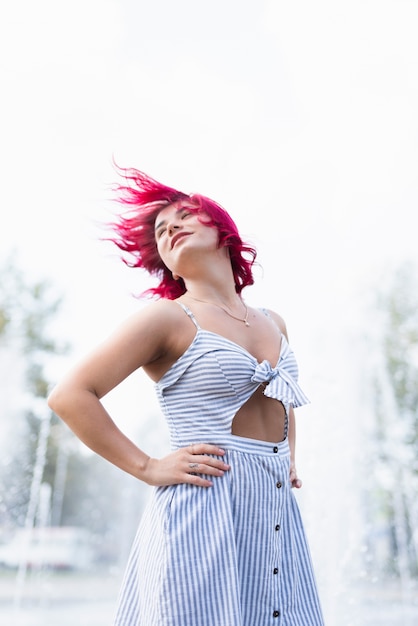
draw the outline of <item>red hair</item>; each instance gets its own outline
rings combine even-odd
[[[234,277],[236,293],[241,293],[242,289],[254,283],[252,269],[256,256],[256,250],[242,241],[234,222],[226,211],[214,201],[199,194],[187,194],[162,184],[140,171],[133,168],[117,168],[124,178],[124,184],[116,184],[117,200],[123,205],[129,207],[125,213],[118,216],[117,221],[109,225],[116,233],[110,240],[118,246],[128,256],[122,256],[123,261],[129,266],[143,268],[151,275],[156,275],[160,281],[158,286],[147,290],[144,294],[171,299],[179,298],[186,290],[183,279],[174,280],[171,272],[165,265],[158,254],[154,230],[156,216],[163,208],[178,201],[186,200],[196,207],[196,212],[205,214],[204,223],[218,230],[218,247],[228,247]]]

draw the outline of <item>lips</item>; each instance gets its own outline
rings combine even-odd
[[[182,232],[180,233],[179,233],[174,236],[173,237],[171,241],[171,248],[172,250],[174,246],[177,242],[180,239],[191,234],[192,233],[186,232]]]

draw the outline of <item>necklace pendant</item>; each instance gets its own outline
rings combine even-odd
[[[250,327],[250,325],[248,321],[246,320],[244,320],[245,325],[246,327]]]

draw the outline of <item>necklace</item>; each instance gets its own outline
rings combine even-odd
[[[242,303],[245,309],[245,317],[243,318],[238,317],[229,312],[228,310],[219,304],[203,300],[196,298],[187,293],[185,295],[191,299],[195,301],[212,305],[217,307],[224,311],[228,315],[232,318],[245,324],[248,328],[251,325],[248,321],[248,308],[245,303],[241,300]]]

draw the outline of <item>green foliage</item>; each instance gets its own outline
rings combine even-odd
[[[418,496],[418,268],[409,263],[398,269],[387,281],[384,289],[379,294],[378,307],[382,320],[379,349],[382,367],[377,369],[374,380],[375,444],[376,459],[373,467],[374,479],[373,497],[377,508],[377,516],[385,523],[387,538],[386,561],[381,565],[381,569],[396,572],[404,581],[418,575],[418,538],[415,531],[418,526],[418,511],[416,504]]]
[[[29,364],[36,360],[34,356],[40,356],[36,353],[53,354],[62,354],[69,346],[59,344],[49,335],[49,324],[59,310],[61,299],[51,295],[52,287],[48,281],[40,281],[32,284],[27,282],[22,271],[17,267],[12,259],[8,259],[0,269],[0,340],[11,342],[19,342],[21,351],[29,357]],[[39,367],[39,357],[36,363]]]
[[[48,409],[46,399],[51,385],[44,368],[48,360],[64,353],[67,346],[52,335],[53,322],[59,310],[60,300],[54,293],[53,286],[47,281],[29,282],[12,258],[0,268],[0,358],[7,359],[11,353],[19,355],[25,365],[24,390],[15,390],[25,395],[27,405],[18,416],[12,415],[15,422],[10,442],[0,462],[0,526],[21,527],[28,524],[28,515],[33,514],[29,524],[36,524],[39,518],[40,483],[51,485],[51,498],[48,523],[55,525],[73,525],[83,527],[102,536],[111,536],[113,549],[101,550],[103,558],[116,559],[119,555],[117,527],[124,527],[130,537],[139,515],[141,499],[136,497],[133,504],[124,504],[126,491],[130,484],[138,490],[138,483],[92,453],[84,451],[81,445],[63,422]],[[133,515],[130,524],[123,520],[127,505]],[[0,421],[9,422],[11,417],[0,412]],[[39,459],[39,452],[45,444],[45,454]],[[37,486],[36,474],[41,469]],[[47,419],[48,429],[43,428]],[[47,441],[42,439],[47,432]]]
[[[24,378],[25,396],[33,399],[30,408],[23,409],[14,429],[11,451],[1,464],[0,485],[0,524],[23,526],[28,509],[42,421],[47,411],[46,402],[49,386],[49,382],[45,374],[44,367],[47,357],[65,352],[64,346],[57,343],[50,333],[51,321],[59,309],[60,299],[51,294],[52,288],[48,281],[29,282],[13,259],[9,258],[0,268],[0,358],[9,354],[19,355],[25,366]],[[7,415],[1,414],[0,418],[6,423],[10,420]],[[2,346],[7,349],[3,354],[1,350]]]
[[[0,308],[0,337],[5,334],[8,325],[10,321],[10,319],[7,315],[6,309]]]
[[[383,339],[383,353],[388,379],[398,411],[399,419],[405,423],[405,444],[418,444],[418,297],[418,271],[412,264],[405,264],[396,272],[387,292],[383,293],[380,298],[380,305],[385,311],[385,325]]]

